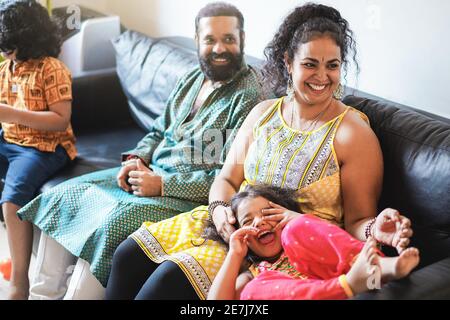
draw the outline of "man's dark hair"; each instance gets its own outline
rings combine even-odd
[[[36,59],[49,56],[57,58],[60,52],[62,42],[61,40],[60,29],[55,21],[50,18],[46,9],[35,0],[0,0],[0,49],[5,52],[10,51],[17,50],[17,59],[21,61],[26,61],[30,59]]]
[[[201,18],[210,17],[224,16],[235,17],[238,19],[240,33],[242,34],[244,27],[244,18],[241,12],[234,6],[230,4],[223,2],[216,2],[207,5],[199,11],[195,20],[195,26],[196,32],[198,35],[199,22]]]

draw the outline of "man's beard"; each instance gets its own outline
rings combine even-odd
[[[207,78],[215,82],[220,81],[225,81],[230,79],[242,68],[243,60],[243,56],[242,51],[237,54],[233,54],[229,52],[225,52],[221,54],[211,53],[205,57],[206,56],[199,56],[200,65],[203,72]],[[218,66],[213,64],[213,59],[228,59],[228,64]]]

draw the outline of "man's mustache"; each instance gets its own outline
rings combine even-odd
[[[233,61],[234,59],[234,55],[228,52],[227,52],[219,54],[213,53],[212,53],[207,56],[207,61],[210,62],[216,59],[225,59],[229,61]]]

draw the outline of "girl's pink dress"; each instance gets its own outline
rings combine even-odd
[[[345,279],[345,275],[350,269],[353,262],[364,246],[364,242],[357,240],[344,230],[337,226],[322,220],[310,214],[304,214],[288,223],[282,233],[281,237],[284,253],[281,259],[288,257],[290,268],[280,268],[273,266],[276,264],[261,263],[258,268],[259,274],[247,284],[241,294],[241,300],[274,300],[297,299],[346,299],[352,296],[352,292]]]

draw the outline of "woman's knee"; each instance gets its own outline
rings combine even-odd
[[[139,293],[136,297],[137,300],[158,300],[173,299],[194,300],[198,299],[198,296],[184,273],[179,266],[171,261],[166,261],[161,264],[147,281]]]
[[[135,261],[137,256],[141,253],[141,250],[137,243],[131,238],[128,238],[122,242],[117,248],[114,253],[113,258],[113,268],[117,269],[125,269],[129,266],[133,265],[133,261]]]

